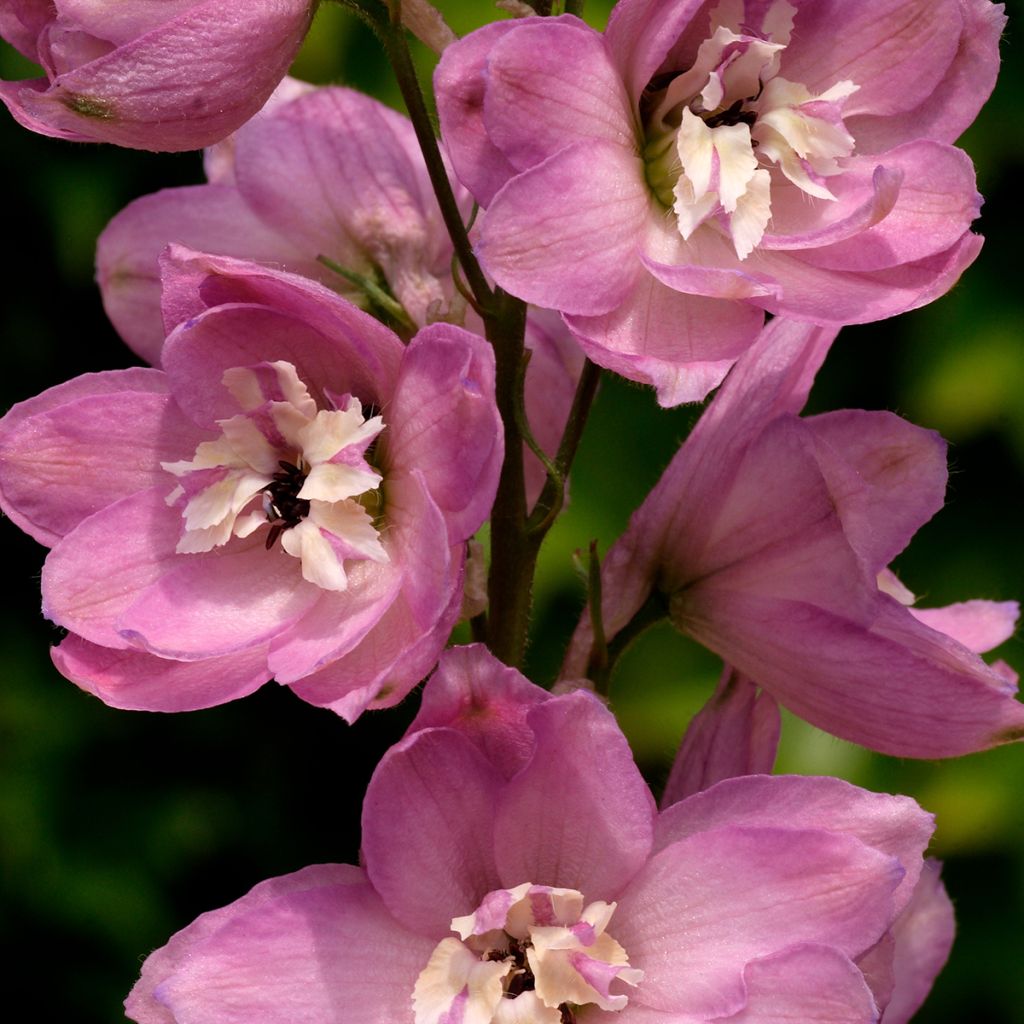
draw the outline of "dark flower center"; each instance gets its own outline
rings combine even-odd
[[[310,501],[297,497],[308,475],[302,468],[282,460],[278,462],[280,470],[274,474],[272,482],[263,489],[264,497],[263,506],[268,522],[272,524],[266,540],[266,549],[271,548],[283,530],[298,526],[310,512]]]

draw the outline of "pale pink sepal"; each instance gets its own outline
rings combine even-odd
[[[774,698],[738,673],[726,668],[714,694],[689,724],[671,769],[661,801],[663,809],[720,781],[737,776],[770,774],[774,765],[781,727],[779,711]]]

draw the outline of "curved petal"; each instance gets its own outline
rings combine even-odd
[[[493,820],[502,779],[469,739],[451,729],[426,729],[406,738],[385,754],[369,783],[362,814],[362,849],[368,875],[390,912],[407,927],[436,941],[450,933],[452,918],[473,912],[485,894],[501,886],[494,863]]]
[[[455,729],[469,738],[507,780],[523,768],[532,755],[535,741],[533,731],[527,723],[527,714],[533,706],[550,699],[549,693],[527,680],[518,670],[502,664],[482,643],[448,649],[424,688],[418,714],[409,727],[407,736],[426,728],[443,727]]]
[[[793,40],[782,55],[780,76],[804,85],[816,96],[842,80],[852,80],[860,88],[847,99],[843,110],[844,117],[860,113],[891,114],[911,109],[933,94],[957,54],[963,23],[959,0],[819,0],[801,5],[795,22]]]
[[[849,958],[829,945],[801,944],[769,957],[753,961],[746,966],[743,977],[747,999],[745,1007],[738,1014],[716,1020],[716,1024],[791,1024],[795,1021],[834,1024],[875,1024],[878,1018],[875,1000],[861,973]]]
[[[960,0],[963,28],[955,57],[932,92],[914,109],[888,116],[874,116],[869,113],[845,119],[847,127],[855,137],[858,153],[879,153],[912,139],[927,138],[946,143],[953,143],[973,121],[994,87],[999,68],[999,43],[1007,21],[1003,5],[984,0]]]
[[[781,726],[778,705],[770,695],[727,666],[715,692],[689,724],[671,769],[661,800],[661,807],[666,808],[725,779],[740,776],[771,773],[775,761]]]
[[[982,239],[977,235],[966,233],[946,251],[913,262],[880,270],[860,272],[828,269],[814,264],[815,250],[809,250],[798,256],[780,252],[756,251],[747,258],[751,268],[774,277],[781,285],[781,295],[750,299],[770,312],[824,325],[873,322],[925,305],[948,291],[981,250]]]
[[[890,413],[843,410],[803,420],[814,441],[817,462],[839,514],[847,540],[875,573],[881,571],[904,549],[916,531],[943,507],[947,479],[946,444],[936,432],[920,428]]]
[[[817,266],[836,270],[873,271],[917,261],[944,251],[958,243],[981,212],[981,196],[977,193],[973,166],[968,156],[959,149],[926,140],[918,140],[876,157],[854,159],[852,168],[843,175],[866,176],[875,160],[884,161],[876,167],[902,176],[903,182],[891,211],[877,222],[849,238],[815,248],[805,257]]]
[[[706,0],[621,0],[613,9],[606,32],[607,43],[616,65],[626,84],[629,96],[633,103],[638,103],[642,93],[677,40],[704,5]]]
[[[319,407],[330,408],[325,392],[356,395],[366,404],[384,405],[390,394],[380,392],[381,381],[374,376],[374,359],[360,359],[362,346],[348,345],[344,333],[324,334],[307,320],[266,305],[217,305],[175,329],[167,340],[164,351],[164,365],[176,399],[188,415],[199,425],[217,430],[217,422],[238,413],[238,404],[221,381],[227,369],[283,360],[292,363]]]
[[[532,760],[506,785],[497,808],[495,824],[495,854],[502,884],[509,887],[527,882],[577,889],[589,900],[614,898],[645,863],[651,847],[655,810],[653,800],[633,760],[629,747],[611,714],[593,695],[579,691],[535,705],[526,719],[536,738]]]
[[[487,207],[495,194],[517,171],[489,138],[483,122],[484,97],[486,86],[485,72],[488,54],[497,41],[522,25],[516,21],[499,21],[490,23],[445,48],[434,74],[434,85],[442,137],[456,174],[482,206]]]
[[[492,348],[480,337],[453,325],[435,324],[420,331],[406,349],[394,395],[385,413],[389,427],[385,459],[389,474],[409,472],[414,468],[421,471],[432,498],[444,515],[450,544],[460,543],[472,535],[490,513],[501,467],[504,435],[494,396],[494,357]]]
[[[156,1024],[200,1018],[213,1024],[233,1024],[257,1020],[270,1024],[294,1024],[295,1020],[344,1021],[354,1024],[413,1024],[411,991],[431,952],[432,942],[409,932],[390,917],[360,869],[344,865],[322,865],[262,883],[240,900],[222,909],[205,914],[145,960],[141,978],[126,1001],[126,1014],[140,1024]]]
[[[161,312],[159,255],[169,243],[181,243],[200,250],[282,265],[314,277],[329,274],[311,256],[304,259],[291,242],[258,219],[235,189],[217,184],[163,190],[132,202],[109,222],[97,241],[96,270],[105,310],[126,344],[150,363],[159,366],[165,333]]]
[[[910,614],[917,620],[931,629],[944,634],[974,653],[984,653],[1005,642],[1013,635],[1021,611],[1017,601],[998,602],[983,600],[970,600],[939,608],[909,608]]]
[[[609,312],[623,300],[640,271],[638,248],[649,216],[652,201],[645,184],[642,164],[631,149],[605,142],[571,145],[549,159],[512,179],[494,198],[481,224],[477,253],[485,269],[507,291],[534,304],[565,312],[592,315]]]
[[[762,310],[744,303],[681,293],[666,285],[648,273],[641,273],[616,309],[601,316],[567,316],[565,321],[587,356],[597,364],[640,383],[655,387],[659,404],[667,408],[684,402],[699,401],[718,385],[741,352],[753,341],[764,320]]]
[[[53,16],[52,0],[8,0],[0,11],[0,35],[29,59],[35,61],[37,57],[37,40],[41,31]]]
[[[744,1006],[743,968],[752,960],[778,953],[797,943],[825,943],[852,958],[877,942],[892,922],[892,893],[903,875],[898,861],[849,836],[817,830],[728,826],[688,836],[654,856],[619,899],[614,935],[628,953],[631,966],[644,971],[644,979],[631,998],[644,1006],[675,1013],[690,1013],[703,1018],[732,1015]]]
[[[22,117],[41,126],[33,129],[57,137],[111,142],[127,147],[166,151],[196,149],[220,140],[257,112],[283,76],[309,27],[314,5],[307,0],[237,5],[225,0],[203,0],[152,30],[56,78],[46,91],[22,90],[17,97]]]
[[[1024,707],[1007,692],[1006,681],[963,647],[956,658],[953,642],[916,622],[910,612],[885,595],[879,595],[879,615],[871,629],[840,614],[802,602],[709,587],[687,613],[684,629],[761,684],[794,713],[834,735],[894,756],[924,758],[958,756],[1024,737]]]
[[[55,666],[67,678],[111,707],[130,710],[173,712],[196,710],[218,705],[250,694],[271,678],[266,663],[266,649],[256,648],[231,655],[194,662],[173,661],[138,651],[116,650],[92,644],[75,635],[69,635],[51,653]]]
[[[88,375],[15,406],[0,422],[0,503],[12,520],[42,544],[53,545],[85,518],[125,496],[156,485],[173,490],[174,480],[160,467],[161,460],[172,460],[193,449],[204,436],[180,414],[157,371],[135,370]]]
[[[488,55],[485,75],[484,122],[488,136],[518,172],[526,170],[574,143],[606,142],[627,150],[637,147],[635,121],[622,81],[611,62],[603,36],[572,16],[527,21],[495,42]]]
[[[688,836],[730,825],[781,828],[818,829],[854,836],[864,844],[898,859],[905,873],[894,893],[896,911],[903,909],[911,899],[922,870],[922,857],[934,830],[934,817],[924,811],[911,798],[872,793],[835,778],[819,777],[757,775],[728,779],[665,809],[657,821],[654,848],[657,852]]]
[[[906,1024],[921,1005],[929,992],[936,976],[948,958],[956,931],[953,906],[940,879],[940,863],[930,859],[925,865],[911,902],[898,919],[894,929],[895,949],[893,965],[895,988],[882,1017],[882,1024]]]
[[[184,328],[203,311],[221,304],[255,304],[270,307],[282,316],[292,316],[329,340],[331,353],[319,346],[305,358],[300,358],[301,348],[295,354],[295,366],[309,369],[313,382],[352,379],[369,394],[391,395],[404,347],[397,337],[382,324],[334,292],[312,280],[244,261],[194,252],[173,244],[161,259],[163,316],[168,333],[179,324]],[[244,338],[236,339],[242,353],[253,351]]]
[[[176,553],[182,522],[179,511],[166,506],[166,488],[155,488],[126,497],[82,521],[52,549],[44,565],[42,575],[43,613],[55,623],[101,646],[120,649],[131,646],[118,629],[119,618],[141,592],[185,557]]]
[[[209,554],[182,555],[155,580],[139,589],[135,598],[117,619],[118,632],[136,646],[162,656],[184,660],[196,660],[228,654],[264,644],[282,632],[315,603],[322,591],[301,578],[299,562],[277,547],[268,551],[258,542],[245,547],[233,543],[212,559]]]

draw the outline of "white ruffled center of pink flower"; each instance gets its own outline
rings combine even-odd
[[[627,995],[610,991],[615,981],[634,987],[642,980],[643,972],[629,966],[626,951],[605,931],[617,904],[598,901],[585,905],[580,891],[528,884],[489,893],[474,914],[452,919],[452,929],[460,938],[447,937],[438,944],[416,982],[413,995],[414,1024],[563,1024],[574,1020],[572,1007],[593,1004],[606,1011],[619,1011],[627,1005]]]
[[[367,559],[385,564],[389,559],[366,507],[378,505],[381,476],[365,459],[368,447],[385,427],[380,416],[365,417],[360,401],[352,395],[327,396],[335,408],[319,409],[291,363],[280,361],[226,370],[222,381],[242,410],[239,414],[218,422],[222,436],[199,445],[192,460],[161,464],[181,481],[168,497],[168,504],[181,508],[184,525],[176,550],[182,554],[204,552],[227,543],[233,536],[244,537],[266,528],[268,550],[279,539],[284,550],[301,561],[302,576],[325,590],[342,591],[347,587],[346,561]]]
[[[756,27],[746,24],[744,0],[723,0],[711,13],[712,36],[700,46],[694,65],[661,86],[656,78],[645,95],[647,142],[645,153],[648,179],[659,200],[674,211],[680,233],[687,240],[704,223],[718,224],[729,236],[739,258],[743,259],[760,243],[771,217],[772,167],[776,168],[794,185],[814,198],[835,201],[826,179],[841,172],[840,160],[853,152],[855,142],[842,121],[842,104],[859,86],[845,79],[815,97],[806,87],[779,76],[780,57],[789,41],[796,9],[784,0],[775,0]]]

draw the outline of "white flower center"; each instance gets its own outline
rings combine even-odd
[[[352,395],[328,396],[335,408],[319,409],[291,363],[281,361],[228,369],[222,381],[242,410],[238,415],[217,422],[223,433],[217,440],[200,443],[192,460],[161,464],[181,481],[168,497],[168,504],[180,507],[185,526],[176,548],[179,553],[201,553],[266,527],[268,550],[279,539],[286,553],[300,559],[303,578],[327,590],[341,591],[347,588],[346,561],[368,559],[385,564],[389,559],[365,505],[377,504],[382,477],[365,460],[367,449],[384,427],[381,416],[365,417],[359,400]]]
[[[525,883],[515,888],[490,892],[474,914],[453,919],[452,928],[460,938],[447,937],[438,944],[416,982],[413,995],[414,1024],[446,1024],[452,1020],[470,1024],[565,1024],[574,1020],[572,1007],[593,1003],[606,1012],[624,1009],[628,996],[610,991],[614,981],[636,987],[644,973],[629,966],[626,952],[605,930],[617,905],[598,901],[585,906],[581,892]]]
[[[648,179],[659,200],[674,211],[680,233],[687,240],[702,223],[717,223],[729,234],[738,257],[745,258],[761,241],[771,216],[771,190],[773,167],[807,195],[826,200],[835,200],[825,181],[842,170],[838,161],[854,152],[854,140],[842,122],[842,104],[859,86],[844,79],[816,97],[804,86],[778,76],[781,55],[788,43],[796,10],[785,0],[776,0],[753,26],[746,23],[744,0],[723,0],[711,14],[712,35],[700,46],[694,65],[662,85],[656,80],[649,86],[644,101],[648,141],[645,152]]]

